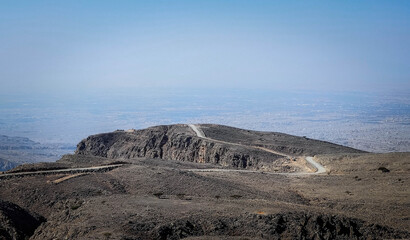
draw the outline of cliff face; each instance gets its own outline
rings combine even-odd
[[[160,126],[134,131],[119,131],[95,135],[89,137],[81,141],[77,146],[76,154],[97,156],[115,159],[127,159],[140,157],[151,158],[159,158],[167,160],[174,160],[216,164],[223,166],[230,166],[240,168],[257,168],[266,166],[271,164],[282,156],[255,149],[250,147],[233,145],[216,142],[197,137],[195,133],[186,125],[171,125],[167,126]]]

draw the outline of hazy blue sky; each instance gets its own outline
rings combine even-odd
[[[410,91],[410,1],[356,1],[200,1],[19,1],[0,1],[0,93],[37,92],[65,92],[80,89],[137,89],[141,87],[223,87],[295,90],[324,90],[328,91],[347,90],[393,91],[398,90]]]

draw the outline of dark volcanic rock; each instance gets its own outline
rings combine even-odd
[[[0,239],[27,239],[33,234],[35,230],[45,219],[41,217],[34,215],[30,213],[24,209],[12,203],[5,201],[0,200]]]

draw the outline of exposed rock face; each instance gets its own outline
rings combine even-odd
[[[33,234],[35,230],[45,219],[41,217],[30,214],[29,212],[15,204],[5,201],[0,200],[0,239],[27,239]]]
[[[226,239],[230,236],[241,236],[245,238],[260,239],[397,239],[406,238],[410,236],[409,232],[396,230],[391,228],[366,223],[358,219],[335,216],[300,213],[296,212],[285,213],[272,215],[260,215],[250,214],[237,217],[230,217],[207,219],[196,219],[194,218],[180,219],[174,222],[161,224],[157,222],[153,222],[141,224],[130,221],[125,228],[130,234],[130,239],[140,239],[137,237],[142,237],[145,239],[182,239],[196,236],[201,238],[205,236],[214,236],[210,239]]]
[[[158,126],[132,132],[119,131],[95,135],[89,137],[78,144],[76,154],[85,155],[90,155],[118,159],[126,159],[139,157],[154,158],[159,158],[167,160],[174,160],[216,164],[224,166],[231,166],[241,168],[257,168],[271,163],[282,156],[277,155],[249,147],[232,145],[221,143],[211,141],[197,137],[193,131],[186,125],[171,125],[167,126]]]
[[[203,163],[208,163],[239,168],[254,169],[272,169],[274,165],[279,165],[278,159],[284,160],[284,156],[261,150],[254,147],[262,147],[294,156],[321,154],[331,152],[337,152],[358,153],[363,152],[358,150],[326,142],[278,133],[259,132],[240,129],[219,125],[200,125],[207,137],[215,140],[206,139],[198,137],[192,129],[186,125],[169,125],[153,127],[141,130],[125,131],[118,131],[89,136],[77,145],[76,155],[89,155],[117,159],[126,159],[142,157]]]

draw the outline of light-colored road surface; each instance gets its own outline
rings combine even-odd
[[[197,126],[192,124],[188,124],[189,127],[195,132],[198,137],[202,138],[215,142],[222,143],[226,144],[239,146],[244,147],[257,149],[272,153],[277,155],[285,157],[292,158],[292,156],[288,155],[262,147],[248,145],[244,145],[239,143],[235,143],[223,141],[206,137],[203,131]]]
[[[124,164],[114,164],[116,165],[97,166],[93,167],[81,168],[59,169],[55,170],[46,170],[31,172],[20,172],[16,173],[0,174],[0,179],[3,178],[16,177],[20,176],[35,175],[57,174],[62,173],[75,173],[90,172],[94,172],[111,170],[115,168],[117,168],[123,165]]]
[[[282,172],[284,173],[278,172],[272,172],[262,171],[248,170],[228,169],[212,168],[209,168],[205,169],[181,169],[181,171],[194,172],[229,172],[248,173],[255,173],[273,175],[285,175],[290,176],[288,175],[297,176],[301,176],[314,174],[318,174],[318,172],[298,172],[288,173]]]
[[[278,155],[290,158],[292,158],[292,156],[288,155],[278,152],[265,148],[261,147],[244,145],[236,143],[232,143],[213,139],[206,137],[202,130],[201,130],[199,126],[192,124],[188,124],[189,127],[195,132],[198,137],[217,142],[228,144],[254,148],[268,152]],[[315,161],[314,161],[313,157],[305,157],[305,159],[310,165],[316,169],[318,169],[314,172],[309,172],[287,173],[280,173],[268,172],[264,172],[262,173],[270,174],[295,175],[318,174],[325,173],[326,169],[319,163]],[[189,171],[202,172],[238,172],[257,173],[261,173],[263,172],[257,171],[241,170],[219,169],[189,169]]]
[[[198,127],[192,124],[187,125],[198,135],[196,136],[203,138],[207,138],[202,131],[203,130],[199,130],[199,128],[196,128]]]
[[[313,157],[307,157],[305,158],[307,162],[311,164],[311,165],[317,169],[317,171],[313,173],[316,173],[314,174],[326,173],[326,168],[325,170],[324,166],[319,163],[315,161],[314,161]]]

